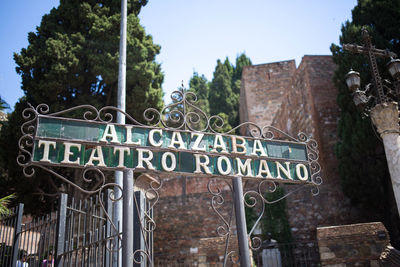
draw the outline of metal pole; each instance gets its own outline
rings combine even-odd
[[[250,267],[250,259],[248,238],[247,233],[247,229],[245,217],[244,199],[243,194],[242,181],[242,177],[233,177],[233,194],[235,209],[235,213],[237,229],[238,240],[239,250],[240,262],[240,266],[246,267]]]
[[[117,108],[125,112],[126,107],[125,103],[126,97],[126,52],[127,12],[127,0],[121,0],[121,12],[120,35],[119,60],[118,88],[118,93],[117,97],[118,99]],[[116,201],[114,209],[114,221],[115,225],[121,225],[122,221],[122,205],[121,201]],[[123,173],[120,171],[115,171],[115,183],[123,189]],[[125,115],[117,111],[117,123],[125,124]],[[118,256],[114,252],[113,259],[113,266],[121,266],[121,263],[117,261]],[[116,198],[120,197],[122,193],[119,188],[115,188],[115,194]]]
[[[19,254],[19,246],[21,234],[22,226],[22,220],[24,205],[23,203],[19,203],[16,213],[16,218],[12,221],[14,221],[12,226],[14,226],[14,238],[12,246],[12,251],[11,266],[16,266]]]
[[[133,247],[134,243],[133,239],[134,211],[134,201],[133,172],[130,168],[124,172],[123,181],[124,190],[123,191],[123,225],[122,254],[122,266],[127,267],[133,267]]]
[[[60,197],[59,202],[59,206],[57,216],[57,221],[56,236],[57,238],[55,252],[55,265],[56,267],[63,266],[64,264],[64,259],[62,255],[64,253],[65,231],[66,225],[67,207],[68,195],[66,194],[61,194]]]

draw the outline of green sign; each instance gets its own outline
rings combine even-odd
[[[33,161],[57,166],[87,167],[92,166],[105,169],[119,169],[130,168],[138,170],[149,170],[163,172],[179,172],[189,174],[215,176],[239,176],[251,178],[278,179],[288,182],[311,182],[309,161],[307,157],[307,144],[300,142],[295,142],[261,139],[222,134],[174,130],[133,125],[120,125],[113,123],[98,122],[69,119],[39,115],[34,142]]]

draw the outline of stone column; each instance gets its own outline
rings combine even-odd
[[[394,193],[396,201],[399,214],[400,216],[400,147],[399,124],[399,115],[398,104],[395,102],[390,102],[376,105],[371,111],[371,115],[372,121],[376,127],[383,140],[388,167],[390,174]]]

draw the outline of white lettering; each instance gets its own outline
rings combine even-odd
[[[206,149],[205,144],[203,147],[199,147],[200,144],[204,135],[203,133],[192,132],[191,134],[191,138],[196,137],[198,137],[195,140],[193,145],[191,149],[193,150],[206,151]]]
[[[137,148],[138,156],[138,163],[137,168],[145,168],[143,165],[143,163],[146,163],[147,167],[147,169],[154,170],[156,170],[155,169],[152,164],[151,161],[153,158],[153,153],[151,150],[145,149]],[[148,157],[144,157],[144,153],[147,153],[148,155]]]
[[[220,156],[222,157],[218,157],[217,162],[217,166],[218,172],[222,175],[227,175],[231,173],[232,168],[230,160],[225,156]],[[226,170],[223,170],[222,161],[224,161],[226,165]]]
[[[226,145],[223,139],[223,136],[221,135],[215,135],[214,143],[213,145],[213,149],[210,151],[214,153],[218,153],[218,152],[217,148],[221,149],[221,151],[219,153],[223,153],[227,154],[228,152],[226,148]]]
[[[290,168],[290,164],[289,162],[285,162],[286,168],[279,162],[274,162],[276,163],[277,173],[277,177],[275,178],[279,178],[283,179],[281,175],[281,171],[283,172],[288,179],[294,179],[291,177]]]
[[[117,133],[115,127],[115,125],[111,124],[107,124],[106,128],[105,128],[103,136],[99,141],[102,142],[106,143],[108,142],[107,138],[111,138],[111,143],[115,143],[119,144],[120,142],[118,140]]]
[[[176,159],[175,154],[174,154],[171,152],[165,152],[162,156],[161,163],[163,170],[168,172],[173,171],[176,167]],[[167,157],[169,157],[171,162],[170,166],[167,166]]]
[[[242,154],[246,154],[247,150],[246,145],[246,140],[242,137],[237,136],[233,136],[231,137],[232,141],[232,153]],[[241,142],[240,144],[236,142],[239,140]],[[239,147],[241,150],[240,152],[238,149]]]
[[[80,158],[78,155],[75,161],[70,161],[70,156],[71,156],[75,153],[71,152],[71,147],[74,147],[78,149],[78,152],[80,152],[81,148],[81,144],[72,143],[66,142],[64,142],[64,158],[62,162],[61,160],[61,163],[66,164],[78,164],[78,166],[80,162]]]
[[[149,143],[153,146],[157,147],[161,147],[162,143],[163,145],[162,134],[162,129],[152,129],[149,133]],[[158,141],[157,143],[154,139],[154,133],[159,133],[160,137],[159,143]]]
[[[129,145],[141,145],[141,141],[140,139],[136,141],[132,141],[132,130],[133,126],[129,125],[127,125],[125,126],[126,130],[126,142],[125,140],[124,144]]]
[[[43,144],[44,146],[43,156],[42,159],[39,161],[44,162],[51,162],[49,158],[49,154],[50,146],[52,146],[55,150],[56,146],[56,142],[52,141],[39,140],[38,146],[41,147]]]
[[[212,174],[210,170],[207,165],[209,164],[209,160],[210,161],[208,156],[200,154],[194,154],[196,164],[196,168],[194,172],[195,173],[202,173],[201,168],[203,168],[204,172],[208,174]],[[201,158],[202,159],[206,160],[203,162],[201,162]]]
[[[303,164],[297,164],[296,167],[296,174],[299,179],[303,181],[307,181],[309,177],[308,176],[308,172],[307,167]],[[303,170],[303,174],[302,176],[302,172]]]
[[[253,176],[251,170],[251,163],[252,159],[246,159],[245,163],[243,164],[240,158],[236,158],[237,168],[237,175],[242,176],[249,176],[249,177]],[[247,172],[245,175],[244,173],[247,171]]]
[[[253,149],[251,155],[255,155],[255,156],[259,155],[257,153],[258,151],[261,155],[259,156],[267,156],[267,155],[264,149],[260,140],[254,140],[253,147]]]
[[[118,165],[117,167],[121,168],[125,167],[124,165],[125,153],[127,153],[127,155],[130,155],[130,149],[127,147],[114,147],[113,155],[114,154],[115,155],[118,151],[119,153]]]
[[[273,178],[270,171],[266,160],[260,160],[260,163],[258,173],[256,177],[262,178],[264,177],[263,174],[267,174],[268,175],[264,178]]]
[[[176,144],[177,144],[179,145],[179,149],[185,149],[185,145],[184,143],[181,135],[180,132],[173,132],[172,134],[171,141],[170,145],[167,147],[172,148],[176,148],[175,145]]]
[[[95,146],[97,147],[93,149],[89,158],[89,161],[84,165],[87,166],[94,166],[93,160],[98,162],[97,166],[106,167],[105,162],[104,164],[104,159],[102,151],[102,147],[100,146]],[[97,157],[96,155],[97,153]]]

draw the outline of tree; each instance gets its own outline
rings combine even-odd
[[[228,121],[231,126],[239,124],[237,120],[239,110],[238,99],[238,95],[233,92],[232,87],[233,66],[230,63],[228,57],[223,64],[220,60],[217,60],[217,65],[213,74],[213,78],[210,84],[209,102],[210,106],[210,110],[211,114],[226,113],[229,117]]]
[[[334,76],[334,82],[339,90],[337,101],[341,111],[340,119],[338,125],[338,141],[336,145],[336,153],[339,163],[339,172],[345,194],[351,199],[352,203],[364,211],[364,217],[368,220],[382,220],[391,233],[393,240],[399,240],[399,224],[396,206],[394,200],[382,142],[376,134],[369,118],[362,118],[353,103],[352,98],[344,82],[345,75],[352,68],[360,72],[364,87],[371,78],[367,58],[361,55],[354,55],[344,51],[340,46],[332,44],[331,49],[334,61],[338,66]],[[340,44],[349,43],[362,44],[361,28],[366,25],[376,48],[387,48],[400,55],[400,2],[385,0],[359,0],[357,5],[352,12],[352,22],[347,21],[342,27],[340,39]],[[378,59],[379,69],[384,79],[388,77],[385,65],[385,59]]]
[[[199,99],[198,103],[203,110],[212,115],[219,115],[223,118],[225,123],[221,131],[226,131],[231,129],[239,124],[239,99],[241,83],[241,76],[243,67],[251,65],[251,60],[243,53],[236,58],[236,65],[233,66],[227,57],[224,62],[218,59],[211,82],[208,82],[204,75],[200,76],[198,73],[194,73],[189,83],[190,87],[190,90],[196,93]]]
[[[98,108],[109,105],[116,106],[117,99],[119,45],[120,19],[120,1],[110,0],[99,1],[91,0],[61,0],[59,6],[51,10],[49,14],[43,16],[40,26],[33,32],[28,33],[29,45],[21,50],[19,54],[14,54],[14,58],[17,65],[16,72],[22,76],[22,89],[25,95],[16,106],[15,110],[11,115],[8,124],[1,133],[0,144],[7,149],[2,150],[2,158],[6,163],[6,168],[9,173],[9,177],[15,182],[23,180],[23,184],[13,185],[20,195],[27,193],[31,196],[32,189],[36,190],[40,188],[45,192],[57,193],[60,187],[55,178],[44,172],[39,171],[34,178],[23,178],[20,168],[16,166],[15,159],[17,155],[17,141],[20,136],[19,128],[22,123],[21,113],[28,102],[35,106],[42,103],[48,103],[52,112],[83,104],[89,104]],[[128,4],[127,50],[126,111],[136,119],[143,122],[143,111],[150,106],[160,110],[163,105],[161,84],[163,80],[160,64],[155,62],[155,56],[160,52],[160,46],[154,44],[151,36],[146,34],[139,22],[138,14],[147,1],[143,0],[130,0]],[[40,197],[46,196],[42,191]],[[75,176],[73,172],[69,175]]]
[[[265,203],[260,200],[258,200],[265,208],[263,216],[260,221],[261,230],[262,236],[267,237],[269,232],[274,240],[275,238],[278,243],[288,243],[292,242],[291,232],[288,219],[287,212],[286,198],[284,198],[274,203],[270,204]],[[251,232],[250,231],[261,214],[262,209],[263,208],[256,204],[253,208],[245,205],[247,232]],[[285,196],[285,191],[283,187],[277,187],[274,192],[265,192],[264,198],[270,202],[273,202]],[[246,204],[254,204],[254,201],[250,197],[250,195],[246,195]]]
[[[200,76],[196,71],[193,75],[189,82],[189,86],[190,90],[191,91],[195,93],[198,99],[197,105],[207,114],[210,114],[210,108],[208,99],[209,97],[209,82],[208,82],[206,77],[203,75]]]
[[[6,215],[7,215],[11,212],[10,211],[8,207],[8,206],[13,198],[15,198],[15,196],[16,195],[13,194],[0,198],[0,217]]]
[[[29,102],[34,105],[45,103],[52,103],[52,110],[60,110],[76,105],[89,103],[97,107],[111,105],[116,106],[117,100],[120,17],[120,1],[109,0],[100,2],[92,0],[60,1],[60,6],[51,10],[50,14],[44,15],[36,33],[28,33],[29,46],[21,50],[20,54],[14,54],[14,58],[17,65],[16,71],[22,76],[22,88]],[[162,108],[162,94],[161,85],[163,78],[159,64],[154,62],[155,56],[160,52],[160,47],[153,44],[152,37],[146,34],[137,16],[141,8],[147,2],[135,0],[128,3],[127,52],[127,111],[137,119],[142,120],[142,112],[148,107]]]
[[[1,98],[1,95],[0,97],[0,111],[3,111],[9,108],[9,106],[4,99]]]
[[[290,243],[292,240],[291,232],[288,219],[287,212],[286,198],[279,201],[272,204],[265,204],[266,208],[265,217],[262,222],[262,230],[264,234],[271,233],[272,237],[277,240],[278,243]],[[285,191],[283,187],[277,187],[274,192],[267,192],[265,195],[265,199],[271,202],[281,198],[285,195]]]

